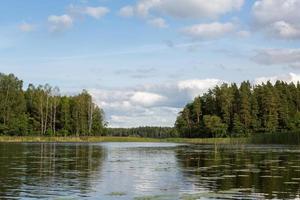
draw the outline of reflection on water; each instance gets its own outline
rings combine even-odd
[[[299,198],[300,190],[300,148],[293,146],[244,146],[182,145],[155,143],[113,143],[91,144],[31,144],[0,144],[0,199],[7,199],[11,198],[24,199],[106,199],[110,200],[117,199],[153,199],[157,200],[164,199],[177,200],[175,199],[268,199],[272,198],[283,199],[294,199]]]
[[[9,197],[38,198],[56,196],[62,197],[65,196],[83,196],[90,192],[92,182],[101,179],[99,172],[101,168],[103,156],[103,149],[101,146],[87,145],[76,145],[69,144],[65,145],[53,144],[0,144],[0,199]]]
[[[198,191],[201,190],[213,192],[215,194],[207,194],[215,197],[220,196],[231,198],[237,198],[244,199],[247,197],[251,199],[264,198],[275,198],[279,199],[288,198],[288,199],[299,198],[300,186],[299,188],[300,178],[300,149],[295,147],[279,146],[235,146],[231,147],[227,146],[213,146],[192,146],[188,149],[181,149],[177,151],[177,157],[185,177],[189,177],[190,182],[194,184],[194,190]]]

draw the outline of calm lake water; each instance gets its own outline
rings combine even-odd
[[[0,199],[70,199],[145,200],[172,200],[181,199],[185,200],[204,199],[299,199],[300,193],[300,147],[294,146],[269,146],[245,145],[241,146],[223,145],[182,145],[158,143],[107,143],[83,144],[25,143],[23,144],[0,144]]]

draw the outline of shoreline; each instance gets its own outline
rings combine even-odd
[[[99,136],[94,136],[76,137],[72,136],[62,137],[38,136],[0,136],[0,143],[32,143],[36,142],[47,143],[51,142],[60,143],[91,143],[114,142],[161,142],[178,143],[201,144],[243,144],[247,142],[247,138],[161,138],[163,139],[156,138],[152,138],[130,137],[121,137]]]

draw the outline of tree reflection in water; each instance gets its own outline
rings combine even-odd
[[[69,195],[83,196],[87,193],[90,192],[93,181],[99,179],[102,164],[104,157],[104,149],[98,145],[73,144],[63,145],[65,144],[45,143],[39,144],[0,144],[0,198],[7,197],[28,197],[30,198],[56,196],[71,196]]]
[[[199,191],[203,189],[217,193],[230,193],[236,197],[255,194],[267,198],[277,198],[282,199],[299,197],[300,188],[299,184],[300,180],[300,153],[299,148],[292,150],[288,148],[280,146],[275,147],[273,146],[221,146],[210,145],[202,146],[195,145],[184,148],[179,148],[176,152],[178,161],[183,173],[194,185]]]
[[[2,144],[0,146],[0,199],[19,198],[53,199],[57,198],[98,199],[132,199],[146,195],[170,200],[181,199],[262,199],[266,198],[285,199],[299,198],[300,189],[300,148],[296,146],[270,146],[248,145],[237,146],[225,145],[181,145],[157,143],[119,143],[85,144]]]

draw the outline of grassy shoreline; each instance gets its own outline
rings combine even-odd
[[[165,142],[180,143],[203,144],[237,144],[246,143],[247,139],[245,138],[191,138],[193,139],[187,138],[170,138],[160,139],[152,138],[130,137],[108,137],[110,136],[100,137],[93,136],[87,137],[51,137],[29,136],[0,136],[0,143],[9,142],[19,143],[24,142],[47,142],[70,143],[84,143],[91,142],[89,143],[98,142]]]

